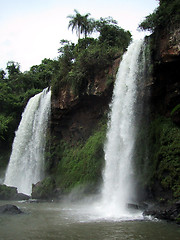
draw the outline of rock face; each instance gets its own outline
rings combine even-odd
[[[47,186],[51,196],[54,197],[60,198],[63,193],[67,193],[72,188],[79,184],[87,184],[90,191],[95,191],[96,187],[95,186],[101,178],[101,169],[102,169],[104,138],[107,116],[109,109],[109,104],[112,97],[113,87],[120,61],[120,58],[116,58],[111,66],[98,72],[95,76],[87,76],[84,83],[81,85],[81,89],[78,93],[73,92],[68,85],[60,88],[59,92],[52,94],[52,101],[50,129],[50,158],[46,160],[48,168],[47,170],[55,184],[46,184],[43,183],[33,187],[33,197],[38,198],[47,198],[41,189]],[[91,186],[91,182],[93,182],[93,187]]]
[[[156,57],[160,58],[164,63],[167,62],[172,62],[176,61],[179,57],[180,51],[180,30],[179,26],[176,25],[169,28],[170,29],[162,30],[162,32],[158,34],[159,42],[158,50],[157,52],[159,56]]]
[[[180,211],[180,204],[178,201],[177,203],[170,205],[154,205],[152,206],[148,209],[143,212],[144,215],[147,216],[151,215],[152,216],[156,218],[170,221],[174,221],[179,224],[180,224],[180,217],[179,219]]]
[[[58,139],[63,139],[69,142],[75,142],[80,140],[87,139],[96,125],[99,120],[107,109],[108,109],[109,103],[111,99],[113,87],[113,83],[115,79],[116,74],[119,64],[120,60],[119,58],[114,61],[114,65],[108,68],[110,69],[102,71],[93,79],[89,79],[86,88],[79,94],[74,94],[72,90],[67,86],[59,90],[58,96],[52,96],[52,109],[51,128],[52,134],[58,137]]]
[[[151,215],[157,218],[179,222],[180,211],[179,204],[172,204],[167,202],[176,202],[180,197],[180,189],[179,184],[180,180],[179,176],[180,158],[180,148],[179,141],[176,137],[180,135],[180,70],[180,26],[174,26],[168,29],[162,29],[158,32],[156,32],[151,36],[152,40],[153,64],[153,80],[151,84],[151,90],[150,107],[151,111],[150,120],[151,127],[149,136],[151,136],[150,151],[150,159],[148,173],[151,179],[147,186],[150,190],[146,197],[147,199],[151,199],[157,203],[154,206],[148,209],[143,213],[146,215]]]
[[[154,45],[155,45],[153,53],[154,71],[154,83],[152,89],[152,108],[154,105],[153,111],[162,114],[167,117],[171,117],[175,123],[180,124],[180,111],[175,111],[172,113],[173,109],[180,103],[180,68],[179,70],[180,62],[180,26],[174,26],[169,29],[164,29],[157,33],[153,36],[154,40]]]

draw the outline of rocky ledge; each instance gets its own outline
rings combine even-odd
[[[29,200],[30,198],[31,197],[22,193],[18,193],[17,190],[18,189],[14,187],[10,187],[5,185],[0,185],[0,200]]]
[[[169,205],[165,204],[153,204],[153,205],[148,207],[143,213],[144,216],[152,216],[156,218],[168,221],[173,221],[179,224],[180,224],[180,201],[177,202]]]

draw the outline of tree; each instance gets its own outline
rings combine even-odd
[[[151,14],[147,16],[146,17],[144,21],[140,23],[139,28],[141,30],[147,30],[151,32],[155,32],[156,30],[158,33],[158,30],[166,28],[174,25],[178,25],[179,27],[180,19],[180,1],[178,0],[161,0],[160,3],[159,7]]]
[[[9,76],[13,76],[20,73],[20,64],[16,62],[12,61],[9,61],[7,64],[7,68],[6,68],[8,71]]]
[[[99,39],[100,43],[103,43],[108,45],[112,47],[114,47],[116,46],[124,50],[127,48],[131,40],[131,33],[128,31],[126,31],[118,26],[117,23],[118,22],[111,17],[107,17],[109,18],[100,18],[100,20],[96,21],[96,29],[100,34]]]
[[[0,80],[4,80],[5,78],[6,73],[5,72],[3,69],[0,69]]]
[[[76,34],[77,32],[78,39],[80,39],[80,35],[84,33],[85,37],[86,38],[88,34],[93,32],[94,26],[94,20],[92,19],[88,19],[88,18],[90,14],[91,13],[84,14],[86,15],[82,15],[76,10],[74,10],[76,14],[74,15],[72,15],[66,16],[71,19],[69,22],[68,28],[72,27],[72,30],[73,32],[75,28],[76,30]]]
[[[88,16],[86,15],[84,16],[83,17],[82,28],[81,33],[84,33],[85,38],[87,38],[87,36],[93,32],[95,28],[95,22],[93,18],[88,19],[89,14]]]

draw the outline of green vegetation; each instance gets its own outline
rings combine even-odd
[[[66,40],[60,40],[61,47],[58,49],[59,55],[57,60],[44,59],[40,65],[32,66],[29,71],[21,72],[19,63],[8,61],[6,71],[0,69],[0,149],[1,153],[0,162],[0,167],[4,170],[8,162],[15,130],[17,129],[23,110],[26,105],[29,98],[40,92],[46,87],[51,86],[53,96],[58,95],[59,91],[65,87],[72,90],[75,94],[79,95],[84,94],[88,86],[93,86],[94,80],[96,75],[112,66],[114,60],[122,55],[128,46],[131,40],[131,34],[118,26],[116,21],[110,17],[97,20],[88,17],[91,14],[82,15],[75,9],[75,15],[67,16],[70,18],[69,25],[72,29],[72,31],[76,30],[79,39],[76,45],[70,41]],[[103,163],[103,146],[106,128],[106,123],[96,130],[88,140],[82,143],[78,142],[73,146],[68,143],[62,144],[63,139],[58,139],[59,143],[54,143],[54,149],[50,153],[46,153],[47,159],[46,164],[47,176],[41,184],[34,187],[33,193],[36,197],[41,196],[47,199],[47,193],[51,195],[54,187],[67,191],[78,185],[96,185],[101,179],[101,171]],[[94,32],[99,35],[97,38],[89,37]],[[112,78],[108,77],[107,85],[112,82]],[[50,142],[52,143],[53,136],[50,136]],[[84,38],[79,37],[84,36]]]
[[[52,178],[48,177],[46,178],[42,181],[41,182],[36,184],[37,185],[33,185],[32,190],[32,198],[37,199],[48,199],[52,197],[54,193],[54,180],[53,182]]]
[[[172,116],[178,112],[179,110],[180,112],[180,104],[179,104],[175,106],[171,112],[171,116]]]
[[[0,185],[0,199],[3,200],[7,200],[12,199],[16,196],[17,192],[17,189],[13,187],[9,187],[4,185]]]
[[[148,30],[152,32],[156,31],[154,30],[164,29],[164,27],[168,28],[170,26],[175,25],[180,23],[180,1],[178,0],[162,0],[164,1],[160,1],[160,5],[152,14],[148,15],[145,19],[139,26],[140,29],[143,30]]]
[[[61,189],[62,192],[69,192],[73,188],[78,186],[82,186],[87,187],[89,191],[95,191],[95,188],[101,180],[101,175],[102,169],[104,162],[104,154],[103,149],[106,133],[106,123],[100,124],[94,133],[83,143],[77,143],[73,146],[68,143],[61,141],[57,144],[50,157],[51,161],[56,162],[56,165],[51,170],[52,174],[52,178],[56,181],[56,187]]]
[[[80,39],[80,36],[83,32],[86,39],[87,35],[92,33],[94,29],[94,19],[88,19],[88,18],[90,14],[90,13],[83,15],[82,15],[76,10],[74,10],[76,14],[74,15],[69,15],[68,18],[70,18],[69,24],[68,28],[72,27],[72,32],[75,28],[76,30],[76,32],[79,39]]]
[[[180,147],[179,141],[180,137],[180,128],[169,119],[162,116],[157,116],[148,124],[142,123],[137,135],[136,145],[135,166],[138,183],[140,188],[144,189],[151,192],[156,197],[159,202],[165,202],[174,200],[178,200],[180,197]]]
[[[149,176],[153,184],[158,181],[164,191],[171,191],[175,199],[179,199],[180,197],[180,160],[179,162],[180,156],[180,147],[179,143],[180,135],[180,128],[174,124],[171,120],[163,117],[158,117],[151,123],[150,134],[149,133],[151,143],[150,144],[150,160],[151,166],[149,169]]]
[[[20,64],[13,62],[7,62],[7,74],[4,70],[0,70],[0,107],[1,105],[0,112],[0,149],[2,148],[4,151],[4,148],[10,149],[11,144],[14,137],[14,133],[17,127],[20,120],[21,115],[26,104],[29,98],[40,92],[45,88],[49,86],[56,67],[57,62],[49,59],[44,59],[40,65],[32,66],[30,70],[23,73],[20,70]]]
[[[89,15],[82,16],[76,11],[76,16],[69,16],[73,19],[70,20],[69,26],[72,26],[72,29],[76,28],[78,33],[79,39],[77,45],[67,40],[61,40],[61,46],[59,50],[60,55],[58,59],[59,64],[59,68],[57,69],[57,73],[54,77],[52,83],[52,92],[56,95],[59,91],[62,86],[67,85],[73,90],[75,94],[83,94],[87,86],[88,82],[92,82],[96,74],[110,66],[117,57],[122,55],[128,46],[131,40],[131,35],[129,31],[126,31],[118,26],[116,21],[111,18],[102,18],[96,21],[92,19],[87,20]],[[94,30],[100,34],[98,38],[87,37],[87,35],[93,32]],[[85,38],[80,39],[80,33],[84,32]],[[86,23],[86,27],[84,27],[84,20]]]

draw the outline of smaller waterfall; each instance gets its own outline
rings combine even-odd
[[[32,191],[32,184],[34,184],[41,180],[42,180],[44,171],[44,156],[46,135],[49,113],[50,115],[51,101],[51,92],[47,88],[40,93],[36,95],[29,100],[25,109],[22,115],[22,118],[17,131],[16,132],[12,148],[12,151],[8,167],[6,172],[4,184],[11,186],[17,187],[18,191],[26,194],[30,195]]]
[[[105,147],[105,166],[103,178],[104,182],[102,190],[102,207],[105,211],[107,217],[117,217],[119,218],[128,216],[127,203],[133,202],[134,188],[133,158],[136,135],[136,127],[137,125],[135,115],[137,95],[138,93],[137,84],[139,71],[139,57],[143,43],[143,39],[132,43],[123,57],[118,73],[114,89],[113,97],[111,105],[111,112],[108,131],[107,134],[107,141]]]

